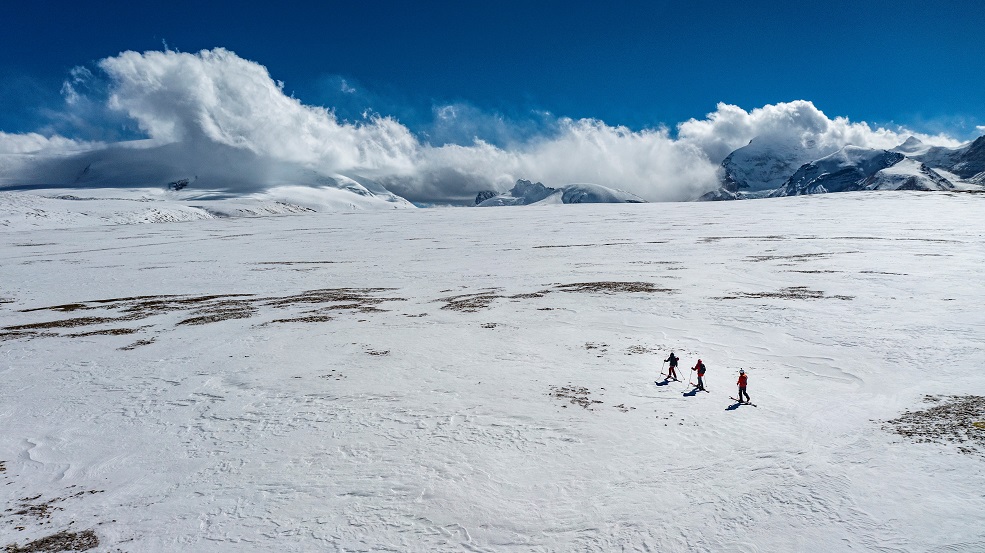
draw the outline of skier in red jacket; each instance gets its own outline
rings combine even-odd
[[[706,391],[704,387],[703,377],[707,369],[700,358],[692,369],[693,370],[697,371],[697,375],[698,379],[697,384],[695,387],[699,390]]]
[[[746,390],[748,377],[745,373],[743,369],[740,369],[737,384],[739,389],[739,393],[738,398],[739,402],[743,402],[743,394],[745,397],[745,403],[750,403],[749,395]]]

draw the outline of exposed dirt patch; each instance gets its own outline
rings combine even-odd
[[[0,473],[6,472],[6,462],[4,461],[0,461]]]
[[[837,295],[828,296],[822,291],[812,290],[804,286],[790,287],[784,288],[774,292],[762,292],[740,293],[730,296],[726,296],[714,298],[720,300],[753,299],[771,298],[782,299],[811,300],[834,299],[842,300],[846,301],[853,300],[855,296]]]
[[[115,318],[111,317],[82,317],[45,322],[3,327],[3,330],[8,331],[32,330],[62,328],[71,328],[87,326],[124,321],[134,320],[133,316]]]
[[[384,356],[389,355],[390,351],[388,350],[380,350],[368,349],[367,348],[366,353],[373,356]]]
[[[907,274],[903,273],[890,272],[880,271],[867,270],[865,271],[860,271],[861,274],[875,274],[886,275],[903,276],[907,276]]]
[[[236,319],[242,319],[251,317],[253,312],[226,312],[218,314],[204,315],[190,318],[178,322],[177,325],[201,325],[213,323],[225,320]]]
[[[608,344],[600,343],[588,342],[584,344],[584,348],[589,351],[594,350],[599,350],[603,352],[607,352]]]
[[[40,334],[35,332],[20,331],[10,332],[4,331],[0,331],[0,342],[9,340],[24,339],[29,339],[33,337],[36,337]]]
[[[941,239],[919,238],[887,237],[865,236],[845,236],[829,237],[808,236],[804,237],[797,237],[796,240],[836,240],[859,241],[863,240],[886,241],[909,241],[937,243],[948,243],[961,242],[957,240]]]
[[[437,301],[444,301],[445,305],[440,308],[444,310],[451,310],[465,312],[476,312],[482,309],[488,308],[491,303],[497,299],[504,297],[500,295],[492,293],[481,293],[477,294],[468,294],[443,298]]]
[[[407,301],[403,298],[393,297],[376,297],[380,293],[392,290],[388,288],[337,288],[333,289],[322,289],[312,290],[293,295],[283,297],[267,298],[259,301],[261,305],[281,308],[317,304],[338,304],[323,308],[323,310],[357,310],[361,312],[377,312],[384,311],[375,306],[384,302],[395,301]]]
[[[52,514],[56,511],[62,511],[65,509],[57,505],[67,500],[103,492],[100,490],[83,490],[64,497],[57,497],[45,500],[41,500],[42,495],[38,495],[31,497],[20,498],[13,508],[6,509],[2,515],[3,518],[14,517],[32,518],[44,522],[51,518]]]
[[[497,327],[497,323],[484,323],[480,326],[483,328],[489,329],[493,329]]]
[[[549,395],[556,398],[569,400],[568,404],[578,405],[586,409],[591,410],[593,405],[603,403],[601,400],[595,400],[590,398],[591,393],[587,388],[568,384],[568,385],[559,387],[551,385]],[[567,405],[562,405],[562,407],[567,407]]]
[[[597,282],[575,283],[560,285],[556,286],[556,290],[564,292],[588,292],[611,293],[656,293],[660,292],[665,293],[674,292],[677,290],[666,288],[661,288],[652,283],[646,282],[626,282],[601,281]]]
[[[539,298],[543,297],[551,291],[545,290],[537,292],[517,294],[509,296],[510,299],[528,299]]]
[[[5,553],[52,553],[74,551],[83,551],[99,547],[99,539],[91,529],[76,533],[65,531],[59,532],[28,543],[23,546],[19,546],[15,543],[5,546]]]
[[[96,300],[92,300],[82,303],[74,303],[20,310],[21,312],[52,311],[62,311],[60,312],[93,309],[103,309],[114,304],[118,307],[137,302],[146,301],[160,302],[165,301],[171,298],[180,298],[183,296],[165,295],[158,296],[137,296]]]
[[[631,242],[613,242],[611,243],[581,244],[559,245],[543,245],[533,246],[534,249],[553,248],[561,248],[584,247],[614,246],[627,245],[631,245]]]
[[[81,337],[103,335],[127,335],[139,332],[140,328],[114,328],[116,329],[111,329],[92,331],[64,335],[67,337]]]
[[[773,241],[785,240],[788,237],[777,235],[768,235],[764,236],[718,236],[704,237],[699,241],[703,243],[712,243],[725,240],[750,240]]]
[[[232,319],[244,319],[257,316],[262,308],[289,309],[305,306],[322,306],[299,317],[275,319],[271,322],[324,322],[333,319],[323,311],[349,310],[364,313],[383,312],[377,305],[390,301],[406,301],[402,298],[377,296],[382,292],[391,289],[375,288],[312,289],[295,295],[276,297],[260,297],[250,294],[172,295],[136,296],[87,301],[21,310],[25,313],[43,311],[67,312],[100,310],[99,315],[8,326],[0,329],[0,340],[6,340],[60,335],[38,332],[47,329],[67,329],[136,320],[176,312],[186,312],[190,315],[177,322],[177,326],[209,324]],[[140,330],[116,328],[62,335],[72,337],[103,335],[130,334]],[[123,316],[106,316],[113,312]]]
[[[646,346],[638,345],[634,345],[627,348],[627,355],[642,354],[656,353],[660,350],[650,348]]]
[[[629,264],[650,265],[681,265],[681,262],[673,261],[633,261]]]
[[[805,261],[813,259],[827,258],[837,254],[838,253],[857,253],[855,252],[834,252],[832,253],[813,253],[789,255],[767,255],[747,256],[746,260],[753,262],[761,262],[778,260],[789,261]]]
[[[258,310],[250,303],[243,301],[237,301],[233,300],[214,303],[206,307],[193,311],[197,316],[177,322],[177,325],[199,325],[212,323],[225,320],[250,318],[256,314]]]
[[[314,323],[327,322],[333,320],[333,317],[326,315],[309,315],[305,316],[272,320],[264,324],[285,323],[295,323],[299,322],[306,323]]]
[[[980,455],[985,458],[985,397],[972,395],[956,396],[940,396],[926,395],[923,400],[931,406],[924,410],[904,412],[899,418],[887,421],[883,426],[884,430],[896,433],[918,443],[955,444],[960,453]]]
[[[295,265],[320,265],[329,264],[348,263],[344,261],[272,261],[270,262],[258,262],[254,264],[259,265],[288,265],[286,266]]]
[[[253,294],[219,294],[217,295],[191,296],[162,296],[157,298],[132,301],[112,306],[128,313],[138,314],[143,317],[175,312],[186,311],[205,317],[212,315],[220,315],[226,312],[242,311],[252,309],[251,302]],[[203,323],[188,323],[184,322],[178,324],[205,324]],[[221,316],[215,320],[225,320]],[[229,318],[243,318],[234,316]]]
[[[487,308],[497,299],[508,299],[517,300],[542,298],[552,293],[566,292],[601,293],[607,294],[616,293],[675,293],[674,289],[658,287],[652,283],[646,282],[630,282],[601,281],[593,282],[562,284],[556,284],[550,289],[545,289],[534,292],[507,295],[503,295],[495,291],[487,291],[471,294],[466,294],[442,298],[436,301],[446,302],[442,309],[466,312],[475,312]],[[549,310],[552,308],[541,308],[541,310]]]
[[[141,339],[134,342],[126,346],[118,348],[118,350],[125,351],[130,351],[142,346],[149,345],[155,342],[155,338],[151,338],[147,339]]]
[[[628,407],[623,404],[618,404],[620,405],[616,405],[613,407],[623,412],[627,412],[631,410],[635,410],[637,408],[633,407]]]
[[[21,312],[29,312],[43,310],[48,310],[64,312],[69,312],[78,310],[82,310],[87,308],[87,304],[77,303],[67,304],[48,307],[44,308],[40,308],[21,310]]]

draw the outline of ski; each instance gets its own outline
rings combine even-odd
[[[757,405],[753,403],[749,402],[745,402],[738,399],[734,397],[729,398],[733,400],[740,404],[745,405],[749,405],[755,407],[757,407]]]

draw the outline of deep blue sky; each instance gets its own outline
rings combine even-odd
[[[34,0],[7,3],[0,26],[0,130],[19,133],[44,127],[60,104],[59,89],[71,68],[128,50],[162,49],[163,40],[173,49],[189,52],[221,45],[263,65],[304,103],[335,106],[347,118],[368,106],[381,113],[393,115],[417,131],[431,120],[431,105],[461,102],[523,122],[536,109],[574,118],[591,117],[637,129],[702,117],[722,101],[750,109],[771,103],[800,99],[812,100],[825,114],[881,124],[903,124],[924,132],[946,131],[963,139],[976,134],[975,125],[985,125],[985,59],[982,32],[985,27],[985,4],[979,0],[954,0],[942,3],[894,1],[765,2],[650,1],[646,2],[521,1],[446,1],[190,2],[185,0],[76,2]],[[356,98],[338,92],[342,78],[362,93]]]

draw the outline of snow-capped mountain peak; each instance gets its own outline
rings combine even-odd
[[[855,146],[846,146],[836,152],[800,167],[772,196],[786,196],[862,190],[945,190],[953,188],[953,184],[927,166],[896,151],[863,148]]]
[[[958,148],[931,145],[912,135],[890,151],[848,145],[832,150],[815,142],[792,138],[780,139],[773,137],[763,140],[757,139],[731,153],[721,164],[721,188],[703,195],[700,200],[725,200],[807,194],[854,190],[925,190],[978,189],[985,184],[985,136]]]
[[[723,177],[723,188],[730,192],[758,193],[778,188],[802,165],[831,153],[838,148],[821,145],[815,140],[788,140],[775,137],[757,137],[747,145],[732,152],[722,163]]]
[[[570,184],[559,187],[548,187],[539,182],[533,182],[523,179],[518,179],[511,190],[502,194],[492,195],[488,192],[480,192],[477,196],[477,206],[484,207],[515,205],[597,203],[647,203],[642,198],[628,192],[591,183]]]

